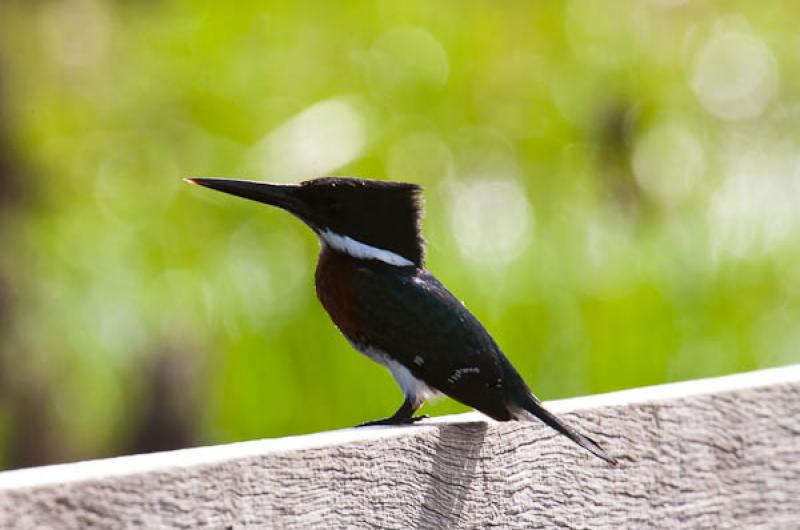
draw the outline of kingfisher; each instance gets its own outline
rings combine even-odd
[[[321,303],[338,329],[355,349],[388,369],[404,393],[404,401],[392,416],[367,422],[360,426],[413,424],[427,417],[414,415],[428,398],[444,394],[498,421],[541,421],[598,457],[613,465],[617,461],[590,438],[580,433],[547,410],[533,393],[479,320],[439,281],[425,268],[425,243],[422,233],[422,188],[416,184],[345,177],[322,177],[295,184],[276,184],[247,180],[212,178],[189,178],[187,182],[283,209],[301,220],[318,236],[321,248],[315,275],[316,293]]]

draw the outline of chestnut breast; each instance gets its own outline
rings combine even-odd
[[[353,279],[355,270],[358,265],[358,260],[347,255],[336,251],[324,244],[322,247],[317,266],[315,277],[315,281],[317,296],[335,324],[339,329],[351,342],[358,343],[362,333],[360,316],[353,285]]]

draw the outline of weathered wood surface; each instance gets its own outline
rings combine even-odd
[[[477,413],[450,417],[420,427],[353,429],[300,437],[259,441],[0,473],[0,528],[8,528],[466,528],[800,528],[800,366],[796,366],[549,403],[551,407],[602,443],[621,463],[614,469],[538,423],[487,423]]]

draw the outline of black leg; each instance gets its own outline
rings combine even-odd
[[[427,415],[413,416],[414,412],[421,407],[422,402],[407,396],[398,410],[390,417],[382,419],[365,422],[356,427],[384,425],[403,425],[412,424],[429,417]]]

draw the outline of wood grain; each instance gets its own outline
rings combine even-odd
[[[0,473],[0,528],[421,528],[638,528],[800,528],[800,366],[734,376],[577,399],[549,405],[605,446],[621,463],[614,469],[538,423],[487,423],[477,414],[454,416],[422,427],[349,430],[277,440],[268,440]]]

